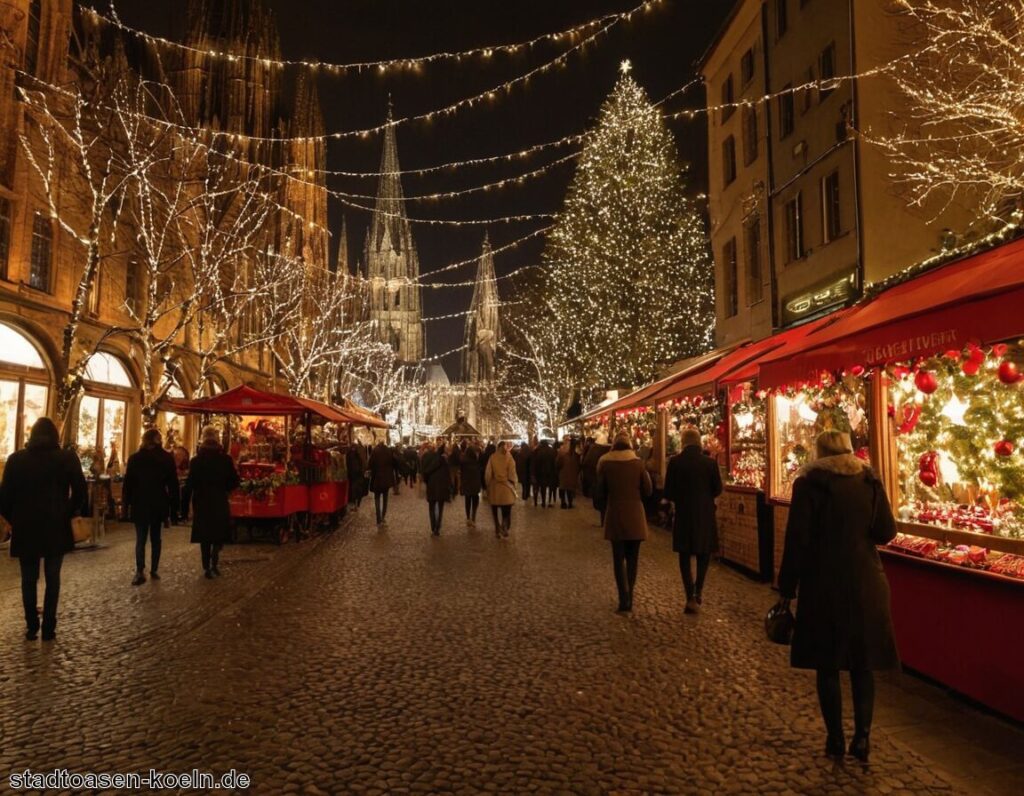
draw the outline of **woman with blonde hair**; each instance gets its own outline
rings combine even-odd
[[[818,698],[827,733],[825,754],[841,758],[846,752],[839,671],[849,671],[852,686],[855,732],[847,753],[867,763],[874,701],[874,671],[898,668],[899,662],[892,629],[889,587],[876,548],[894,538],[896,531],[895,521],[882,484],[866,462],[854,455],[848,434],[833,430],[821,433],[816,442],[817,458],[802,469],[794,485],[779,582],[782,605],[798,599],[791,653],[792,667],[816,670]]]
[[[607,500],[604,516],[605,539],[611,542],[614,573],[619,599],[618,612],[632,612],[634,588],[637,576],[640,545],[648,536],[644,499],[652,493],[651,478],[633,448],[628,434],[618,434],[611,449],[597,463],[597,489]]]
[[[509,538],[512,508],[516,500],[516,464],[508,449],[508,443],[503,441],[498,443],[497,449],[489,458],[486,467],[484,480],[486,485],[488,502],[490,503],[495,527],[496,538]],[[502,517],[499,523],[499,509]]]

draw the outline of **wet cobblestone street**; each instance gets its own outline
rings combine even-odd
[[[516,506],[510,541],[495,540],[485,503],[476,529],[465,526],[460,502],[449,504],[441,538],[429,537],[426,502],[408,491],[393,500],[389,526],[378,532],[367,504],[334,534],[297,545],[227,547],[220,580],[205,581],[186,528],[167,531],[161,581],[131,588],[133,538],[126,531],[111,532],[105,549],[75,553],[66,559],[58,638],[52,645],[24,642],[15,561],[0,564],[0,686],[0,791],[10,770],[140,771],[247,771],[256,793],[1012,793],[1023,774],[1024,732],[905,674],[880,683],[872,763],[835,765],[822,758],[823,737],[810,673],[789,670],[786,649],[766,643],[760,619],[773,600],[772,590],[718,564],[710,574],[701,616],[683,616],[678,573],[667,534],[656,530],[642,549],[634,615],[618,616],[607,545],[589,507],[566,511]]]

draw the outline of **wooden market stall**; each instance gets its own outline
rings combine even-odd
[[[768,405],[769,485],[777,530],[784,529],[791,484],[817,431],[829,427],[850,432],[858,454],[870,459],[883,480],[899,520],[900,536],[881,552],[891,588],[897,642],[904,664],[1011,717],[1024,720],[1024,639],[1018,630],[1024,622],[1024,380],[1024,240],[1018,240],[905,280],[861,303],[790,350],[767,355],[758,367],[759,390],[772,390]]]
[[[161,404],[161,409],[181,414],[203,415],[204,422],[221,417],[226,448],[236,463],[242,483],[231,497],[231,513],[238,531],[244,531],[249,539],[268,539],[280,542],[300,537],[317,528],[334,527],[348,505],[348,480],[345,455],[353,426],[389,427],[384,421],[361,412],[336,407],[313,400],[260,390],[244,385],[211,397],[194,400],[168,399]]]

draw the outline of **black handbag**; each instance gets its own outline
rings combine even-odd
[[[795,618],[787,604],[778,603],[767,612],[764,622],[766,635],[771,642],[783,645],[789,645],[792,641],[795,625]]]

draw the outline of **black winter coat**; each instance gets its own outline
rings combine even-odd
[[[370,490],[376,493],[386,492],[397,484],[397,469],[398,465],[393,451],[382,443],[372,450],[369,460],[370,480]]]
[[[778,590],[784,598],[798,597],[795,629],[791,652],[791,665],[798,668],[842,670],[884,670],[899,666],[890,613],[890,591],[876,547],[893,539],[897,529],[883,486],[871,470],[851,454],[822,458],[809,466],[794,484]]]
[[[219,444],[202,444],[190,464],[187,485],[191,490],[193,503],[193,522],[191,536],[191,543],[208,543],[221,544],[230,540],[230,515],[229,494],[238,488],[240,481],[232,459]]]
[[[535,449],[531,462],[532,469],[531,476],[533,483],[538,486],[544,487],[557,488],[559,484],[557,465],[557,452],[551,446],[542,444]]]
[[[356,500],[365,496],[368,490],[366,475],[368,464],[365,448],[360,444],[350,446],[346,455],[346,464],[350,488],[350,500]]]
[[[581,467],[581,484],[584,495],[590,496],[593,485],[596,483],[597,475],[597,465],[601,457],[610,451],[610,446],[593,442],[587,450],[582,460]]]
[[[426,500],[435,502],[448,500],[451,492],[451,479],[447,460],[445,456],[435,451],[428,451],[421,460],[421,473],[426,485]]]
[[[482,487],[482,481],[477,450],[469,448],[460,456],[460,471],[461,475],[460,482],[462,494],[466,496],[474,496],[480,494]]]
[[[35,559],[64,554],[74,547],[71,518],[83,512],[89,492],[77,454],[57,447],[41,446],[27,448],[13,453],[7,460],[0,485],[0,513],[12,526],[10,553],[15,558]]]
[[[159,447],[141,449],[130,456],[127,463],[123,487],[123,502],[131,520],[136,523],[143,524],[161,523],[169,517],[171,509],[179,504],[179,484],[176,466],[172,454]]]
[[[699,446],[691,445],[669,460],[663,497],[675,504],[675,517],[673,531],[673,550],[678,553],[691,554],[709,554],[717,551],[719,546],[715,500],[722,492],[723,487],[717,462],[704,454]]]
[[[516,465],[517,480],[521,484],[529,484],[529,469],[531,453],[529,449],[525,444],[515,451],[514,457]]]

